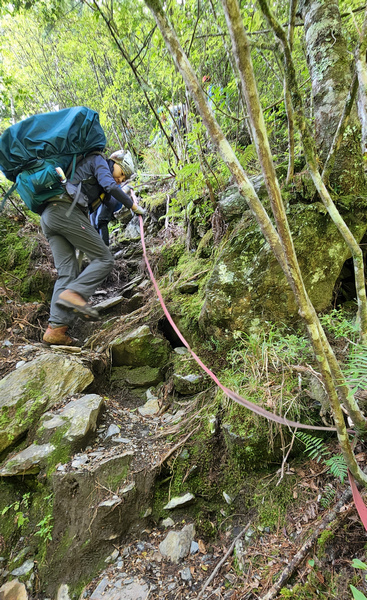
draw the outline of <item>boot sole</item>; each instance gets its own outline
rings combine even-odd
[[[96,321],[100,320],[100,317],[98,311],[87,305],[81,306],[76,305],[66,300],[60,299],[56,303],[57,305],[62,307],[68,310],[72,311],[85,320],[90,321]]]

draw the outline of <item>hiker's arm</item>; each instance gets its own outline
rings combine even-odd
[[[111,174],[107,163],[103,157],[96,154],[94,162],[94,174],[100,186],[109,194],[110,194],[118,201],[128,208],[133,208],[133,201],[126,193],[122,191],[121,187],[116,183]]]

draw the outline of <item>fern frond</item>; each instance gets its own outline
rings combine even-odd
[[[342,485],[348,474],[348,468],[344,458],[342,454],[337,454],[324,461],[325,465],[329,467],[329,472],[334,476],[340,479]]]
[[[321,458],[330,455],[330,451],[327,448],[324,441],[321,439],[306,433],[302,432],[297,432],[296,437],[302,441],[305,445],[305,453],[312,459],[320,462]]]

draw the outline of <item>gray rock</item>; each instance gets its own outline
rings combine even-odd
[[[126,227],[123,232],[123,236],[125,239],[132,240],[139,240],[140,238],[140,230],[139,221],[137,217],[134,217],[129,223]]]
[[[164,541],[159,545],[159,549],[163,557],[167,558],[175,563],[189,554],[192,541],[195,534],[195,529],[193,524],[185,526],[180,532],[170,531]]]
[[[174,352],[179,355],[184,355],[189,354],[189,350],[184,346],[179,346],[181,347],[176,347],[174,348]]]
[[[88,463],[89,459],[88,455],[84,454],[83,455],[77,456],[74,458],[71,464],[72,467],[74,468],[78,468]]]
[[[105,597],[103,595],[109,583],[109,579],[108,577],[104,577],[99,583],[91,595],[90,600],[101,600]]]
[[[6,583],[0,587],[0,596],[1,600],[28,600],[28,597],[25,585],[16,579],[13,580]]]
[[[31,426],[38,422],[41,415],[55,404],[69,395],[81,392],[93,381],[93,376],[90,370],[84,366],[80,360],[73,356],[58,355],[50,352],[42,355],[26,363],[0,381],[0,453],[28,430]]]
[[[116,435],[120,433],[120,427],[115,424],[111,424],[108,428],[107,433],[106,431],[105,439],[107,439]]]
[[[153,398],[149,400],[142,406],[138,407],[138,409],[139,413],[143,416],[149,416],[154,415],[159,413],[160,407],[159,403],[158,398]]]
[[[142,582],[135,581],[131,577],[130,579],[120,583],[120,579],[118,586],[114,586],[109,589],[105,588],[104,592],[97,594],[99,595],[94,596],[95,592],[91,595],[91,600],[145,600],[148,596],[149,592],[149,588],[147,584]]]
[[[105,559],[106,564],[107,563],[111,563],[115,561],[119,556],[119,552],[118,550],[114,550],[112,554]]]
[[[262,330],[265,322],[292,324],[300,319],[293,293],[284,275],[271,250],[250,213],[246,210],[242,218],[240,228],[229,229],[224,244],[219,246],[214,265],[206,285],[204,302],[199,321],[208,336],[213,335],[224,329],[253,333]],[[289,205],[288,216],[296,252],[306,289],[316,312],[324,311],[330,304],[335,287],[344,263],[349,255],[344,241],[335,235],[335,225],[312,204],[298,204]],[[360,241],[365,231],[365,224],[357,220],[349,225],[357,241]],[[318,233],[323,230],[322,241]]]
[[[6,461],[0,469],[0,476],[6,477],[11,476],[31,474],[37,474],[46,464],[47,460],[55,450],[55,446],[51,444],[45,444],[41,445],[33,444],[24,450],[18,453]]]
[[[165,528],[172,527],[176,524],[175,523],[172,518],[169,517],[163,520],[162,521],[162,526]]]
[[[199,374],[192,374],[184,375],[177,373],[173,373],[173,380],[174,386],[177,392],[183,395],[192,395],[198,393],[202,391],[205,380],[204,376]]]
[[[189,567],[187,567],[180,571],[181,579],[184,581],[191,581],[192,579],[192,577],[191,572]]]
[[[99,507],[109,507],[109,508],[119,504],[122,502],[120,498],[114,496],[112,499],[106,500],[102,502],[97,506]]]
[[[67,584],[61,584],[57,592],[57,595],[56,600],[70,600],[69,592],[69,588]]]
[[[26,560],[25,563],[11,572],[11,576],[12,575],[16,577],[20,577],[26,575],[28,575],[33,569],[34,565],[34,561],[30,560]]]
[[[193,541],[192,541],[190,549],[190,553],[193,554],[197,553],[199,550],[199,544],[197,542]]]
[[[195,498],[195,496],[191,493],[186,493],[186,494],[180,497],[176,497],[172,498],[168,504],[164,506],[164,509],[168,509],[166,510],[173,509],[179,507],[185,506],[191,503]]]
[[[88,394],[78,399],[70,401],[61,410],[56,413],[47,412],[43,416],[36,434],[35,439],[40,442],[50,441],[57,430],[63,430],[63,440],[57,445],[69,445],[73,448],[80,446],[90,433],[95,431],[98,418],[104,405],[103,397],[95,394]],[[57,432],[57,437],[60,437],[59,432]]]
[[[233,186],[227,189],[225,193],[219,198],[218,204],[225,220],[228,221],[238,217],[241,217],[246,210],[248,210],[248,205],[245,198],[239,193],[237,186]]]
[[[93,308],[95,308],[99,311],[107,311],[108,309],[113,307],[121,303],[124,299],[125,298],[121,295],[113,298],[110,298],[100,302]]]

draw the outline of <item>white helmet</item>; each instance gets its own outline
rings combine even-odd
[[[119,150],[111,154],[109,158],[111,160],[118,164],[121,168],[126,178],[129,178],[135,171],[134,165],[131,153],[129,151]]]

